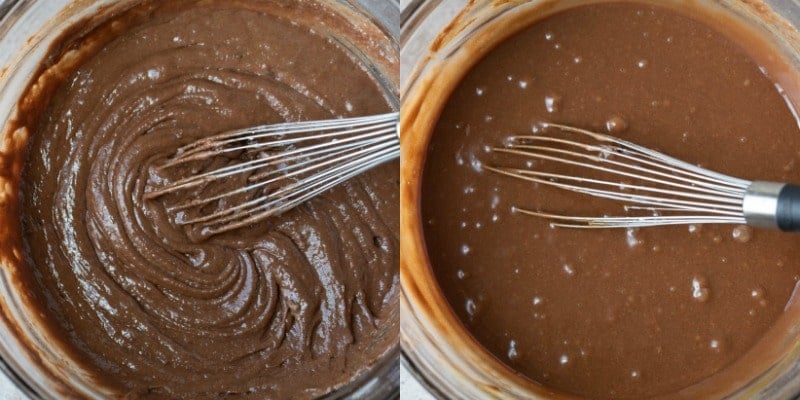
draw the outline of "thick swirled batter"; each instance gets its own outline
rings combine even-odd
[[[55,333],[103,380],[119,387],[122,395],[159,398],[213,398],[224,395],[253,395],[258,398],[310,398],[349,382],[392,349],[398,337],[398,164],[379,167],[281,216],[247,228],[206,239],[174,223],[166,207],[182,201],[181,194],[143,201],[142,194],[152,181],[178,179],[183,171],[167,172],[157,169],[179,146],[221,131],[273,122],[380,113],[391,108],[392,79],[381,78],[362,58],[382,53],[384,66],[397,67],[391,42],[376,29],[348,19],[311,0],[145,2],[92,28],[75,31],[54,48],[50,63],[62,59],[38,78],[46,89],[21,102],[22,120],[31,131],[28,159],[22,178],[22,225],[33,275],[32,289],[38,291]],[[357,57],[349,48],[362,45],[369,47]],[[74,49],[78,63],[61,56]],[[230,161],[216,159],[206,167]]]

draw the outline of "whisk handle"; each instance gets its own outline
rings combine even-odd
[[[784,231],[800,231],[800,186],[796,185],[786,184],[781,190],[778,196],[776,217],[776,221],[779,228]]]
[[[800,186],[781,183],[756,181],[751,183],[743,200],[743,214],[748,224],[755,227],[776,228],[785,231],[800,231]]]

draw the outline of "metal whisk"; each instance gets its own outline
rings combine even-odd
[[[554,226],[577,228],[626,228],[671,225],[716,223],[739,224],[793,231],[800,231],[800,186],[781,183],[743,180],[708,170],[627,141],[607,135],[558,124],[546,123],[539,134],[509,137],[503,146],[492,148],[493,152],[519,156],[532,163],[530,168],[484,166],[487,170],[528,181],[598,197],[619,201],[624,205],[622,216],[576,216],[516,208],[520,213],[549,219]]]
[[[192,199],[169,209],[176,213],[194,210],[190,217],[178,217],[177,222],[183,225],[199,225],[206,234],[212,235],[242,227],[286,211],[377,165],[399,157],[398,117],[396,113],[352,118],[302,122],[292,122],[261,126],[228,132],[205,138],[180,148],[171,160],[159,167],[164,170],[192,163],[204,163],[220,157],[231,157],[232,163],[174,181],[146,192],[145,198],[152,199],[171,193],[201,189],[208,196]],[[238,177],[246,176],[245,184],[233,190],[215,191],[212,185]],[[203,211],[211,205],[211,212]]]

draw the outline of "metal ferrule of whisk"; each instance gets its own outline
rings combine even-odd
[[[785,231],[800,231],[800,186],[782,183],[759,181],[754,181],[749,186],[743,198],[742,206],[743,214],[747,224],[754,227],[775,228]]]
[[[580,216],[514,207],[514,211],[550,220],[553,226],[580,228],[629,228],[670,225],[719,223],[740,224],[791,231],[800,231],[800,186],[783,183],[744,180],[709,170],[612,136],[560,124],[546,123],[535,129],[534,135],[512,136],[502,145],[491,150],[498,155],[510,155],[526,159],[526,168],[493,165],[483,166],[489,171],[547,186],[620,202],[623,206],[624,215]]]

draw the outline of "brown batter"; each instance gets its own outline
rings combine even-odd
[[[281,216],[247,228],[205,239],[176,224],[167,208],[197,193],[184,193],[146,201],[141,198],[149,181],[178,179],[183,171],[166,172],[156,169],[180,147],[201,137],[231,129],[289,120],[305,120],[381,113],[392,108],[393,79],[380,76],[366,64],[370,55],[384,53],[378,65],[397,68],[390,41],[375,28],[335,13],[324,3],[283,0],[245,1],[147,1],[95,27],[81,28],[57,44],[45,69],[71,49],[78,58],[67,57],[43,74],[21,105],[21,123],[31,131],[28,158],[22,177],[22,230],[31,274],[25,284],[40,300],[54,333],[101,381],[117,387],[121,396],[194,399],[236,395],[258,398],[308,398],[322,395],[352,380],[395,347],[398,335],[398,164],[379,167]],[[357,57],[351,47],[372,46]],[[236,161],[216,159],[207,168]]]
[[[759,70],[760,58],[774,57],[775,49],[748,49],[755,59],[734,42],[702,22],[660,7],[627,2],[580,6],[541,20],[503,42],[474,66],[452,94],[433,132],[425,164],[422,188],[422,216],[428,256],[443,291],[459,318],[474,337],[499,359],[531,379],[558,390],[592,398],[636,398],[670,394],[697,383],[726,368],[752,348],[781,315],[800,278],[800,240],[799,236],[732,226],[697,226],[631,230],[575,230],[550,228],[547,221],[512,213],[512,207],[590,215],[603,214],[609,203],[500,176],[481,170],[484,163],[525,166],[518,158],[489,155],[487,147],[501,144],[508,135],[530,132],[537,122],[550,121],[605,131],[677,157],[742,178],[797,182],[800,141],[797,120],[778,86]]]

